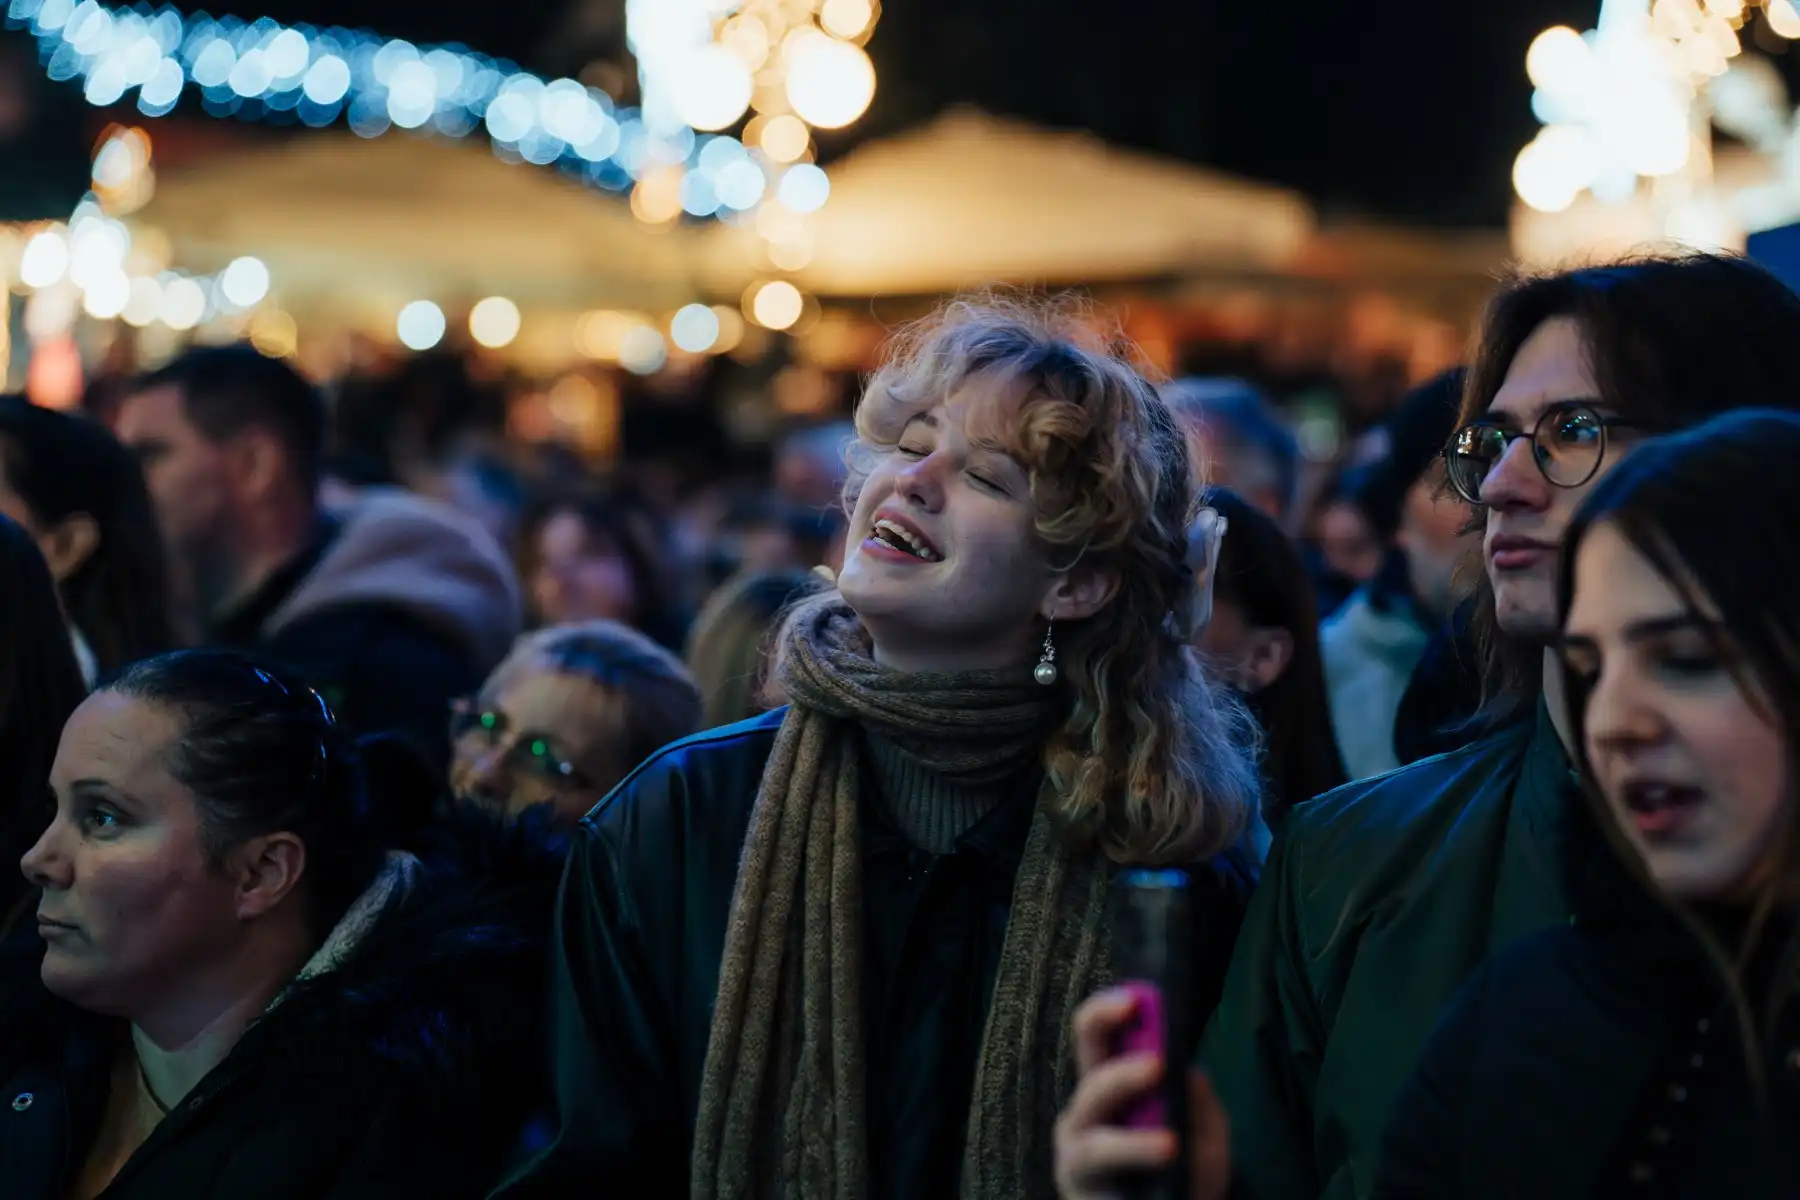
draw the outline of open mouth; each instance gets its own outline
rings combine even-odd
[[[879,518],[872,524],[871,539],[881,545],[926,562],[938,562],[943,560],[942,554],[921,536],[886,518]]]
[[[1671,830],[1688,820],[1706,800],[1703,790],[1686,785],[1634,780],[1626,785],[1623,796],[1624,803],[1638,828],[1645,833],[1659,833]]]

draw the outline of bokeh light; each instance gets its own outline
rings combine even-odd
[[[645,324],[637,324],[627,331],[621,341],[619,359],[620,365],[633,374],[650,375],[661,369],[667,360],[667,345],[663,336],[657,329]]]
[[[864,114],[872,100],[876,84],[875,70],[866,53],[859,47],[832,38],[815,29],[789,41],[784,47],[787,60],[786,96],[796,114],[817,128],[834,129],[846,126]]]
[[[63,278],[69,268],[69,246],[65,235],[61,229],[45,229],[32,236],[25,245],[20,258],[19,273],[21,282],[32,288],[44,288],[52,286]]]
[[[784,280],[776,280],[754,287],[748,314],[764,327],[777,331],[789,329],[799,320],[804,308],[804,299],[797,287]]]
[[[111,319],[117,317],[123,312],[131,297],[131,281],[122,270],[115,270],[91,282],[85,289],[83,308],[89,315],[97,319]]]
[[[810,144],[810,134],[804,122],[789,114],[782,114],[769,119],[762,127],[758,143],[771,160],[781,163],[794,162],[802,158]]]
[[[797,213],[812,213],[823,207],[830,196],[830,182],[824,170],[813,164],[801,163],[791,167],[782,175],[777,195],[783,207]]]
[[[875,12],[871,0],[826,0],[819,12],[819,20],[824,29],[836,37],[847,40],[853,40],[859,37],[867,30],[874,18]]]
[[[186,277],[179,277],[167,283],[162,290],[159,316],[163,323],[178,331],[190,329],[198,325],[205,315],[207,300],[205,291],[197,280]]]
[[[670,322],[670,338],[677,347],[690,353],[704,353],[713,347],[718,340],[720,332],[720,322],[714,310],[703,304],[695,303],[683,307],[675,313]]]
[[[712,44],[696,48],[682,59],[675,73],[674,103],[682,120],[696,130],[709,131],[724,129],[742,117],[749,105],[754,86],[750,66],[725,46]]]
[[[734,349],[742,342],[745,331],[745,324],[742,315],[737,309],[722,305],[712,305],[712,311],[718,322],[718,332],[712,348],[715,353],[727,353]]]
[[[257,313],[250,321],[248,333],[252,345],[266,357],[283,358],[291,356],[296,352],[298,344],[298,329],[294,316],[277,309],[266,309]]]
[[[482,300],[473,306],[469,315],[470,334],[477,343],[488,348],[501,348],[511,343],[518,335],[521,325],[521,312],[511,299],[493,295]]]
[[[219,277],[220,292],[229,303],[240,308],[249,308],[261,302],[268,294],[271,282],[268,268],[260,259],[246,256],[233,260]]]
[[[594,360],[613,362],[618,361],[626,334],[639,323],[622,313],[608,310],[597,310],[583,314],[577,321],[575,332],[575,345],[579,353]]]
[[[396,334],[401,343],[409,349],[422,352],[430,349],[440,342],[448,327],[442,308],[430,300],[415,300],[401,309],[396,322]]]
[[[160,311],[162,294],[162,287],[154,277],[143,276],[132,280],[129,299],[121,313],[121,318],[129,325],[136,327],[146,327],[157,319]]]

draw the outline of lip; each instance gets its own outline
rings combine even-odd
[[[1673,837],[1688,828],[1704,810],[1707,802],[1704,790],[1683,782],[1649,777],[1632,777],[1619,782],[1616,789],[1623,798],[1624,817],[1646,841],[1655,841]],[[1647,807],[1633,800],[1634,795],[1650,789],[1676,790],[1694,793],[1693,798],[1674,803],[1666,803],[1658,807]]]
[[[76,931],[76,926],[48,918],[40,914],[37,918],[37,924],[40,936],[48,936],[64,932],[72,932]]]
[[[1552,558],[1557,550],[1556,544],[1533,539],[1503,535],[1492,539],[1487,548],[1488,559],[1495,569],[1503,571],[1527,569],[1541,565]]]
[[[870,517],[871,532],[860,545],[864,551],[883,559],[918,564],[934,565],[905,552],[893,549],[873,537],[873,527],[876,522],[885,520],[903,529],[938,555],[937,563],[943,562],[945,557],[943,550],[920,527],[917,523],[899,510],[889,507],[882,507]]]

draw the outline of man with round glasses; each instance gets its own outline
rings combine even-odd
[[[1202,1058],[1231,1117],[1234,1159],[1244,1194],[1267,1200],[1367,1197],[1390,1108],[1445,1003],[1479,963],[1502,944],[1571,918],[1558,846],[1585,810],[1570,773],[1559,678],[1544,669],[1556,626],[1557,545],[1586,491],[1642,438],[1740,406],[1800,407],[1800,298],[1744,259],[1701,255],[1643,260],[1509,282],[1490,305],[1456,432],[1444,450],[1449,484],[1474,507],[1486,566],[1475,618],[1478,641],[1487,648],[1482,736],[1461,750],[1348,786],[1295,809],[1278,839],[1240,937],[1225,995],[1207,1035]]]

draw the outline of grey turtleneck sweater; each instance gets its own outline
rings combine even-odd
[[[956,840],[1011,796],[1014,788],[1007,784],[976,786],[955,783],[923,766],[890,741],[864,731],[863,742],[873,795],[885,817],[915,846],[931,854],[947,854],[954,851]]]

